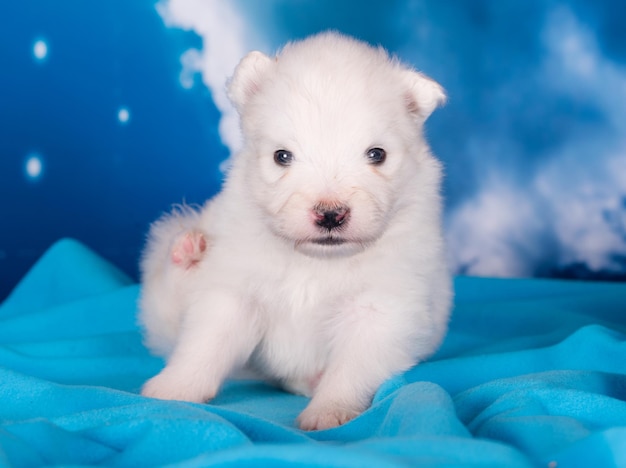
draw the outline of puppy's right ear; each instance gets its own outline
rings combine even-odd
[[[431,114],[435,109],[445,103],[446,99],[446,95],[441,85],[430,78],[416,71],[408,69],[403,72],[408,91],[405,97],[407,107],[410,113],[415,116],[417,120],[424,122]]]
[[[233,76],[228,84],[228,94],[231,100],[238,110],[241,111],[251,97],[259,91],[262,83],[270,68],[273,62],[271,58],[258,51],[253,51],[246,55],[240,62],[236,68]]]

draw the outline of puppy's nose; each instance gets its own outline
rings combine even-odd
[[[315,221],[317,225],[325,229],[330,230],[334,229],[342,225],[348,220],[350,211],[348,207],[342,206],[336,206],[330,207],[321,205],[314,208]]]

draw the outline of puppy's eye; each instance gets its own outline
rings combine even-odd
[[[368,159],[369,163],[373,165],[380,165],[384,163],[386,159],[386,152],[384,149],[375,147],[377,148],[372,148],[368,150],[366,154]]]
[[[275,163],[281,166],[289,166],[293,160],[293,154],[289,151],[281,149],[274,152],[274,159]]]

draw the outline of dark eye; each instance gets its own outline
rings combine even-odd
[[[289,166],[293,160],[293,154],[289,151],[281,149],[274,152],[274,159],[275,163],[281,166]]]
[[[375,165],[380,165],[384,163],[386,159],[386,151],[381,148],[370,148],[366,154],[370,164]]]

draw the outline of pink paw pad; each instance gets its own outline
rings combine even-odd
[[[174,264],[187,269],[198,263],[202,258],[207,248],[207,242],[203,234],[199,232],[193,231],[180,236],[175,242],[171,251],[171,259]]]

